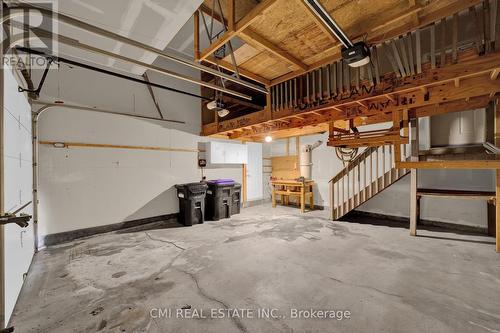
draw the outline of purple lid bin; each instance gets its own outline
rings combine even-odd
[[[206,183],[212,184],[223,185],[231,185],[235,183],[235,181],[231,179],[217,179],[215,180],[210,180]]]

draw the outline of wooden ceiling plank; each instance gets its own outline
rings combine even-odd
[[[387,20],[387,21],[380,25],[372,28],[371,31],[374,32],[385,28],[392,25],[397,22],[415,14],[418,15],[418,13],[424,8],[420,5],[414,5],[414,6],[409,7],[407,12],[403,13],[404,14],[397,15]]]
[[[306,11],[314,21],[319,28],[328,36],[330,40],[336,44],[338,44],[339,43],[338,39],[334,36],[330,30],[318,16],[311,9],[303,0],[296,0]]]
[[[257,5],[244,17],[235,24],[234,29],[230,29],[227,31],[202,52],[199,59],[203,60],[210,56],[214,51],[218,49],[229,41],[234,37],[251,25],[254,20],[258,17],[263,14],[265,10],[269,9],[277,0],[264,0]]]
[[[257,44],[265,49],[270,52],[274,54],[283,60],[296,66],[302,70],[302,72],[306,71],[309,67],[301,61],[279,47],[270,42],[249,28],[248,29],[243,30],[239,35],[244,41],[251,45],[253,44]]]
[[[482,2],[482,0],[463,0],[461,1],[455,1],[450,4],[436,10],[430,11],[423,16],[423,12],[427,9],[424,7],[418,12],[422,14],[417,25],[410,25],[406,24],[396,25],[396,27],[390,31],[387,31],[383,29],[377,29],[377,26],[368,29],[373,31],[366,36],[366,42],[370,45],[377,44],[382,42],[399,36],[418,29],[440,20],[443,18],[465,10]],[[303,59],[304,63],[309,64],[309,71],[316,69],[326,64],[334,62],[341,59],[340,48],[340,43],[336,40],[331,47],[321,52],[327,54],[334,52],[332,55],[326,56],[324,58],[313,63],[309,63],[310,59]],[[288,75],[285,77],[280,77],[272,80],[271,85],[274,85],[282,82],[294,77],[293,75]],[[419,59],[417,56],[417,67]],[[398,18],[396,16],[390,20]],[[297,76],[301,74],[302,73],[298,73]]]

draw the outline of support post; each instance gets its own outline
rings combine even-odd
[[[200,26],[200,19],[199,14],[200,16],[200,11],[198,10],[194,13],[193,17],[194,23],[194,60],[197,61],[200,59],[200,40],[199,36]]]
[[[417,169],[411,169],[410,182],[410,236],[417,236],[417,226],[419,211],[417,193],[418,180],[417,173]],[[412,162],[418,162],[419,156],[418,122],[418,118],[412,118],[410,121],[410,130],[411,158],[410,158]]]
[[[399,140],[395,142],[394,143],[394,162],[396,167],[399,162],[401,162],[401,144]],[[400,122],[401,124],[400,117],[400,112],[398,111],[393,111],[393,129],[398,132],[398,135],[400,135]]]
[[[276,94],[274,93],[278,90],[274,89],[274,90],[269,86],[265,87],[268,89],[270,93],[266,95],[265,120],[271,120],[272,118],[273,105],[272,98],[275,97]]]
[[[335,190],[333,181],[332,180],[329,184],[330,199],[329,203],[331,212],[330,213],[331,219],[334,220],[335,220],[335,216],[334,199],[334,190]]]
[[[235,0],[229,0],[228,3],[228,30],[233,31],[235,30],[235,20],[236,22],[235,15]]]
[[[300,205],[301,213],[304,213],[305,211],[305,184],[302,184],[301,188],[300,186],[301,191],[300,200]]]

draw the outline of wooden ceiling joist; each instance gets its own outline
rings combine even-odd
[[[332,34],[330,30],[324,23],[316,14],[316,13],[312,11],[310,7],[302,0],[296,0],[296,2],[300,4],[304,10],[312,19],[316,24],[322,31],[333,43],[337,44],[339,43],[338,39],[334,36]]]
[[[254,20],[261,15],[266,10],[276,2],[276,0],[264,0],[256,6],[244,17],[234,25],[234,29],[230,29],[227,31],[215,41],[206,49],[200,54],[200,59],[203,60],[210,56],[214,51],[218,49],[244,30],[253,23]]]
[[[293,64],[304,72],[308,69],[308,66],[287,52],[278,47],[250,29],[248,28],[242,31],[239,35],[243,40],[251,45],[253,44],[257,44],[257,47],[261,47],[272,53],[277,56],[284,61]]]
[[[381,91],[363,95],[357,95],[352,98],[339,101],[333,100],[325,104],[312,107],[299,112],[286,109],[274,112],[274,120],[285,119],[289,121],[286,126],[280,123],[279,128],[274,126],[272,130],[282,130],[314,125],[335,120],[373,116],[399,111],[403,109],[413,109],[421,107],[429,107],[436,104],[468,99],[500,92],[500,80],[490,80],[500,61],[500,52],[485,56],[468,57],[458,63],[435,69],[425,67],[422,75],[416,78],[408,77],[400,81],[400,86],[394,87],[391,95],[393,99],[383,103],[379,101],[381,97],[385,98],[387,87],[380,87]],[[237,126],[241,123],[252,125],[253,120],[258,122],[258,117],[254,119],[252,114],[231,122],[232,123],[220,124],[219,130],[229,130],[231,126]],[[456,78],[460,78],[460,87],[456,87],[454,83]],[[261,129],[252,131],[253,135],[263,134]],[[358,106],[358,100],[364,107]],[[390,78],[388,82],[394,82]]]
[[[404,35],[454,14],[465,10],[482,2],[482,0],[466,0],[460,1],[447,0],[431,2],[425,6],[411,6],[405,11],[394,16],[379,21],[375,20],[373,24],[367,23],[364,32],[357,36],[350,36],[354,41],[362,37],[370,45],[374,45],[393,38]],[[302,59],[302,61],[308,64],[308,72],[341,59],[341,44],[335,39],[332,45],[321,52],[308,59]],[[291,72],[271,80],[271,85],[275,85],[302,74]],[[405,23],[405,18],[409,17],[408,13],[415,15],[419,15],[417,21],[412,24]],[[391,22],[394,27],[390,32],[386,28],[392,26],[386,22]]]

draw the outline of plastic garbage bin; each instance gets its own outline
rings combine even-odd
[[[205,197],[207,188],[207,184],[203,182],[198,183],[192,183],[175,185],[179,202],[179,222],[187,226],[191,226],[195,224],[200,224],[204,222],[205,210]]]
[[[229,218],[231,215],[233,200],[232,196],[233,194],[233,189],[235,184],[233,180],[225,179],[221,179],[215,180],[208,181],[208,187],[206,195],[206,220],[217,221],[223,218]]]
[[[241,206],[241,184],[237,183],[234,184],[234,185],[232,197],[232,208],[231,213],[232,215],[241,213],[240,212]]]

